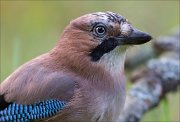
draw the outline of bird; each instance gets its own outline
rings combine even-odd
[[[144,44],[152,39],[151,35],[141,31],[132,26],[132,24],[125,18],[117,13],[108,11],[106,12],[100,12],[90,13],[79,17],[71,21],[64,30],[56,45],[49,51],[27,62],[19,67],[0,84],[0,122],[29,122],[33,121],[56,122],[112,122],[117,121],[123,109],[125,103],[126,93],[126,86],[124,70],[124,64],[126,55],[126,51],[130,46]]]

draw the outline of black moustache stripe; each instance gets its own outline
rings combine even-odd
[[[109,52],[113,50],[118,44],[117,40],[113,38],[108,38],[110,39],[105,39],[101,44],[94,48],[90,54],[92,62],[93,61],[98,61],[104,54]]]

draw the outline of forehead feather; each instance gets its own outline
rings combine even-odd
[[[125,18],[120,15],[116,13],[110,12],[96,12],[98,13],[94,13],[90,14],[92,15],[99,18],[103,19],[110,22],[115,22],[122,23],[120,22],[125,21]]]
[[[83,26],[87,25],[85,26],[89,25],[90,26],[93,24],[100,22],[107,24],[107,23],[111,24],[109,23],[117,23],[121,24],[119,23],[126,21],[126,19],[120,15],[116,13],[110,12],[97,12],[95,13],[87,14],[78,18],[71,22],[77,23],[76,24],[81,26],[85,25]]]

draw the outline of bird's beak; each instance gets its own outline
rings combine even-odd
[[[115,37],[118,43],[118,45],[136,45],[145,43],[151,40],[153,38],[148,34],[143,32],[136,29],[133,29],[133,30],[129,36],[121,36]]]

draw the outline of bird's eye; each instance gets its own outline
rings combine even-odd
[[[97,34],[101,35],[105,33],[105,28],[101,26],[96,27],[96,30],[95,30]]]
[[[100,25],[98,26],[96,26],[94,30],[95,35],[99,37],[104,37],[104,36],[106,33],[106,28],[104,26]]]

